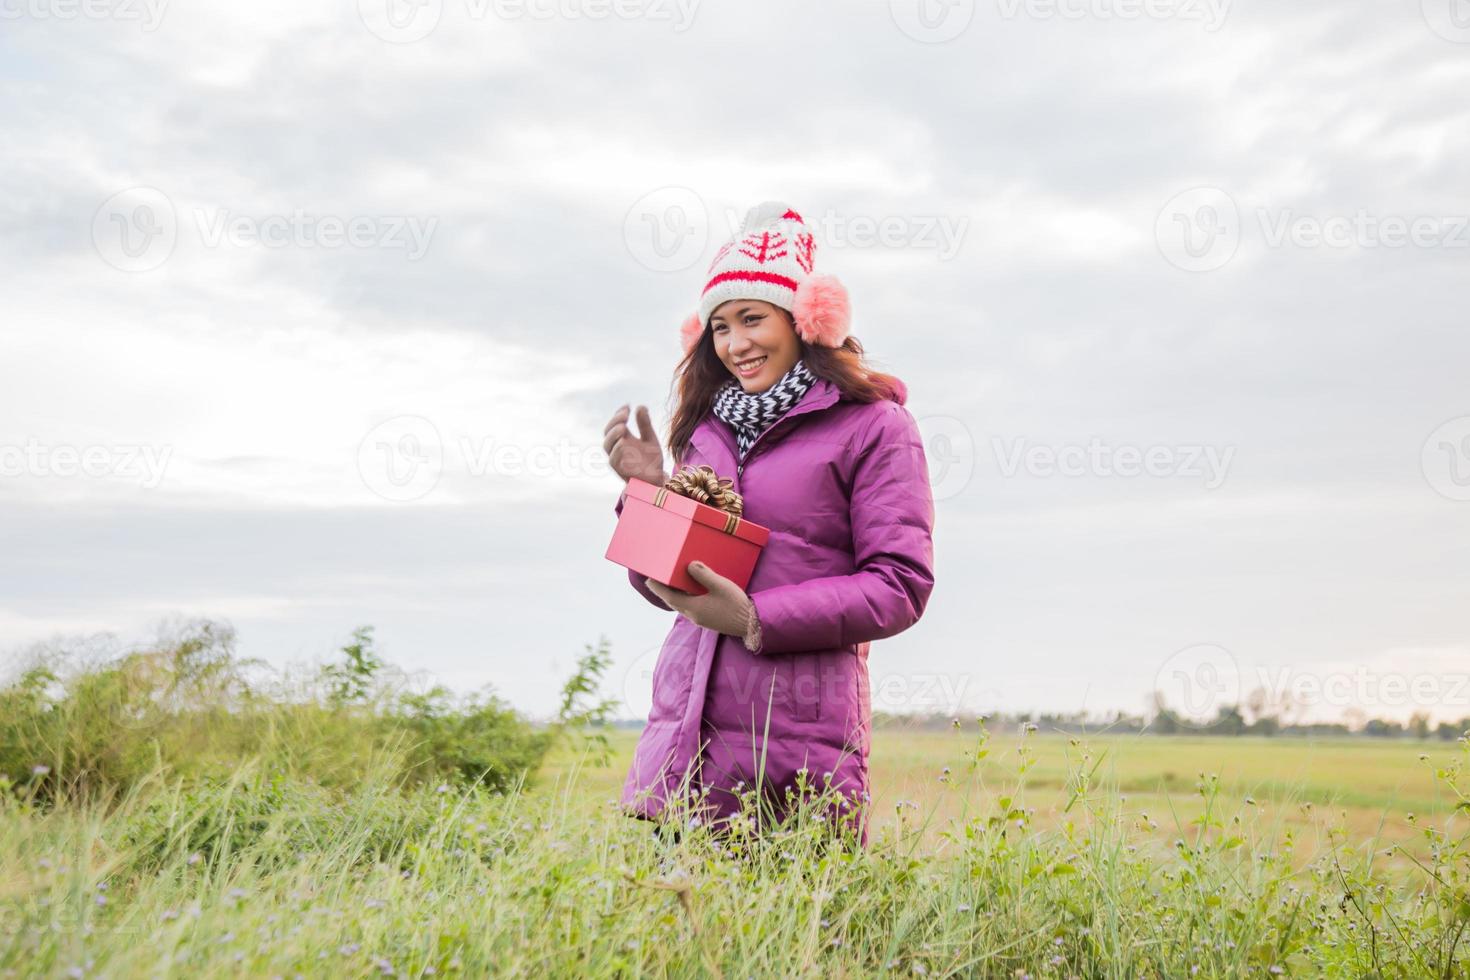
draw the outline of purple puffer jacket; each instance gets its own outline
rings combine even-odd
[[[819,377],[800,401],[760,435],[739,466],[734,431],[711,412],[693,431],[689,452],[678,466],[708,464],[744,497],[744,517],[772,531],[747,588],[761,621],[761,650],[750,653],[740,637],[716,633],[678,615],[664,642],[654,669],[651,710],[623,788],[622,805],[630,814],[655,820],[687,774],[694,792],[707,791],[708,816],[717,821],[739,810],[738,792],[758,786],[782,815],[782,802],[804,767],[808,782],[820,786],[829,773],[847,815],[860,823],[860,841],[867,846],[871,709],[867,659],[871,641],[896,635],[919,620],[933,588],[932,551],[933,502],[923,444],[900,382],[895,400],[864,403],[847,400],[834,383]],[[631,583],[649,602],[668,611],[637,572],[628,572]]]

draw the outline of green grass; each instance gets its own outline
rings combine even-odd
[[[721,838],[695,828],[669,844],[615,808],[632,736],[617,736],[608,767],[572,748],[560,749],[534,785],[519,781],[503,794],[472,786],[404,784],[386,761],[350,786],[322,786],[274,760],[207,783],[161,772],[109,801],[34,801],[16,787],[0,795],[0,974],[8,976],[916,976],[1077,977],[1466,976],[1470,867],[1464,800],[1470,751],[1465,743],[1271,743],[1246,739],[1068,737],[1027,733],[993,738],[973,723],[948,735],[878,732],[874,738],[875,836],[866,851],[843,846],[807,807],[790,826]],[[1411,799],[1416,810],[1408,832],[1425,856],[1421,868],[1373,837],[1378,823]]]
[[[373,654],[370,629],[358,630],[338,661],[291,680],[237,660],[228,628],[199,623],[168,643],[94,661],[59,650],[0,688],[0,976],[212,977],[217,976],[990,976],[1009,977],[1466,976],[1470,919],[1470,742],[1069,735],[1028,731],[996,738],[975,722],[944,734],[880,730],[874,736],[871,846],[863,850],[830,821],[817,788],[803,786],[796,818],[776,827],[757,806],[720,834],[673,811],[678,840],[621,814],[618,799],[636,735],[593,727],[610,704],[595,701],[608,651],[590,649],[565,687],[557,724],[537,730],[496,698],[415,689]]]
[[[1093,735],[1086,742],[1125,815],[1147,814],[1159,826],[1155,836],[1166,843],[1203,812],[1204,800],[1195,788],[1203,776],[1218,775],[1217,796],[1221,803],[1278,819],[1297,834],[1296,855],[1304,862],[1317,850],[1318,828],[1325,818],[1340,822],[1354,839],[1406,848],[1381,861],[1387,873],[1410,873],[1430,852],[1420,828],[1425,819],[1446,819],[1459,799],[1433,772],[1453,763],[1463,750],[1460,742],[1403,739]],[[894,826],[894,806],[901,800],[914,801],[940,825],[982,809],[1008,789],[1007,779],[1023,762],[1017,738],[997,737],[972,778],[964,783],[939,781],[944,766],[964,766],[970,744],[957,734],[880,729],[874,736],[871,764],[876,827]],[[1024,785],[1038,807],[1032,825],[1054,828],[1063,815],[1071,771],[1080,757],[1067,735],[1037,731],[1027,741],[1029,762]],[[622,730],[611,738],[616,762],[606,770],[585,772],[581,781],[589,795],[617,796],[638,734]],[[576,758],[565,753],[552,755],[546,772],[559,773]]]

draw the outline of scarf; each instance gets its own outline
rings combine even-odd
[[[741,461],[762,432],[800,401],[817,379],[799,358],[792,367],[774,384],[764,391],[753,394],[745,393],[737,378],[732,378],[717,391],[713,407],[715,414],[734,429]]]

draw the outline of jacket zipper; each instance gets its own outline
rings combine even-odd
[[[795,406],[773,424],[759,434],[743,459],[740,458],[738,443],[728,425],[720,424],[719,428],[723,430],[722,437],[728,435],[727,445],[731,445],[732,452],[737,460],[737,477],[742,476],[745,465],[754,457],[758,448],[767,435],[787,421],[797,416],[829,407],[840,399],[840,392],[837,397],[823,404],[802,402]]]

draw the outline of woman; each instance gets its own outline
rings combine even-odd
[[[867,846],[871,715],[867,660],[871,641],[895,635],[918,621],[932,592],[932,498],[923,446],[900,379],[867,368],[858,339],[849,335],[848,293],[834,277],[814,273],[815,242],[798,213],[775,201],[752,208],[737,235],[718,249],[697,308],[680,328],[685,353],[678,367],[679,400],[668,439],[676,468],[707,464],[744,497],[744,517],[772,531],[746,590],[695,561],[688,573],[709,591],[696,596],[629,573],[633,587],[655,606],[677,613],[654,669],[652,708],[625,783],[621,804],[632,815],[660,821],[671,799],[682,798],[722,827],[739,809],[742,792],[758,791],[781,820],[800,781],[819,790],[830,783],[862,846]],[[646,406],[638,406],[638,435],[631,433],[626,404],[607,423],[604,446],[615,473],[660,485],[669,477]]]

